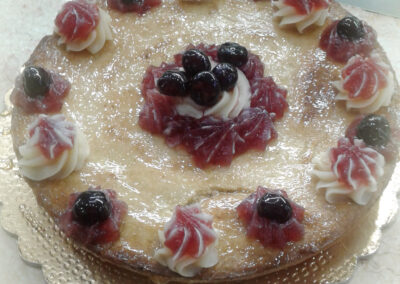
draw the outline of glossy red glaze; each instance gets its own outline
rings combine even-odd
[[[336,174],[337,172],[338,180],[350,189],[355,189],[361,186],[367,186],[370,181],[370,174],[376,177],[376,160],[379,153],[370,147],[367,147],[362,141],[361,145],[357,145],[351,140],[347,138],[341,138],[338,143],[338,147],[331,149],[329,154],[332,167],[332,171]]]
[[[384,156],[386,161],[391,162],[395,161],[398,156],[399,153],[397,145],[400,143],[400,131],[391,128],[392,136],[391,134],[392,138],[386,146],[381,146],[371,147],[375,150]],[[356,139],[357,129],[357,128],[359,124],[365,116],[366,115],[361,115],[355,119],[354,120],[348,127],[346,130],[345,137],[349,138],[353,142],[355,137]]]
[[[91,226],[83,226],[74,220],[72,210],[74,203],[80,193],[75,193],[71,194],[69,199],[68,208],[65,213],[61,215],[58,221],[61,229],[67,236],[85,245],[94,245],[111,243],[118,240],[120,235],[119,230],[123,219],[127,212],[127,205],[122,201],[118,200],[115,191],[108,189],[101,190],[101,191],[105,193],[111,203],[112,210],[109,218],[100,223],[97,223]],[[100,187],[96,188],[89,188],[89,190],[100,190]]]
[[[322,34],[320,42],[320,48],[327,52],[327,56],[331,59],[340,63],[346,63],[349,59],[355,55],[359,55],[365,57],[369,55],[374,48],[376,44],[376,32],[369,26],[363,21],[364,27],[366,32],[363,38],[353,41],[348,39],[344,39],[339,36],[337,32],[337,26],[339,19],[327,27]]]
[[[378,64],[374,58],[365,58],[365,59],[360,56],[353,56],[349,61],[345,68],[342,71],[342,78],[344,81],[343,88],[348,91],[350,99],[361,99],[365,100],[371,98],[378,91],[386,87],[387,85],[387,81],[386,77],[388,73],[388,69],[383,66]]]
[[[124,0],[126,1],[120,0],[107,0],[108,5],[113,9],[117,10],[124,13],[129,12],[135,12],[139,14],[143,14],[152,8],[160,5],[162,1],[160,0],[130,0],[132,1]],[[131,2],[131,4],[125,4],[129,2]]]
[[[61,109],[63,104],[63,100],[69,92],[70,88],[70,83],[62,77],[60,75],[50,72],[51,77],[52,81],[48,92],[44,95],[36,98],[32,98],[26,95],[24,89],[23,84],[22,75],[17,77],[14,90],[13,91],[10,98],[11,102],[15,105],[22,108],[24,112],[28,114],[37,113],[52,113],[59,112]]]
[[[264,74],[264,66],[260,59],[257,55],[250,53],[248,55],[248,61],[244,65],[240,67],[240,70],[244,73],[246,77],[249,81],[250,84],[252,80],[263,78]]]
[[[277,137],[272,121],[277,118],[281,118],[288,106],[286,100],[286,90],[277,86],[271,77],[263,77],[264,67],[258,56],[250,53],[248,62],[240,68],[248,78],[252,90],[251,108],[243,110],[235,119],[223,120],[208,116],[197,119],[186,116],[179,116],[174,109],[175,99],[161,94],[157,90],[155,82],[167,70],[176,69],[181,66],[182,53],[174,55],[175,61],[174,65],[164,63],[159,67],[149,66],[142,82],[142,94],[145,99],[145,103],[140,114],[139,123],[142,128],[154,134],[160,134],[164,136],[167,143],[170,147],[181,147],[191,154],[196,165],[202,168],[213,165],[229,166],[235,156],[243,153],[250,149],[263,151],[268,143]],[[217,56],[218,46],[201,44],[197,46],[190,45],[187,49],[198,48],[218,63]]]
[[[287,90],[277,85],[271,77],[263,77],[261,78],[253,78],[250,82],[252,93],[251,103],[251,107],[256,107],[261,108],[267,111],[270,115],[273,120],[282,118],[284,114],[288,107],[288,104],[286,100]]]
[[[266,145],[272,140],[277,137],[272,121],[267,112],[258,108],[250,108],[242,111],[236,118],[225,121],[208,116],[198,119],[176,115],[167,123],[163,133],[166,139],[167,144],[172,147],[180,145],[192,156],[195,163],[198,167],[204,168],[209,165],[214,165],[229,166],[235,156],[241,154],[250,149],[261,151],[265,150]]]
[[[175,210],[173,218],[167,226],[165,233],[165,240],[164,245],[170,249],[175,257],[178,259],[185,256],[195,258],[202,256],[207,247],[216,240],[216,234],[212,227],[212,218],[210,215],[206,215],[202,213],[198,205],[192,205],[190,206],[177,206]]]
[[[316,10],[328,8],[331,0],[285,0],[284,2],[285,4],[293,7],[296,9],[297,13],[303,15],[310,14],[312,10]]]
[[[95,29],[98,24],[99,20],[99,10],[95,4],[91,4],[83,0],[79,0],[75,1],[70,1],[64,4],[61,11],[58,14],[55,20],[55,24],[58,30],[58,33],[65,37],[67,42],[71,42],[85,40],[89,37],[90,33]]]
[[[237,210],[239,218],[244,224],[246,228],[248,237],[259,240],[263,246],[278,249],[284,248],[288,242],[295,242],[301,240],[304,234],[304,226],[302,222],[304,218],[304,208],[298,205],[289,199],[286,192],[281,190],[272,190],[260,186],[255,193],[252,194],[240,203],[236,210]],[[280,224],[258,215],[257,208],[258,200],[268,192],[281,194],[288,200],[292,208],[293,215],[287,222]]]

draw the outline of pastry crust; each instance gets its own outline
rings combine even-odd
[[[92,55],[87,52],[72,53],[57,45],[57,35],[45,36],[35,50],[26,65],[37,65],[58,72],[72,83],[70,93],[66,98],[61,112],[70,120],[76,122],[88,139],[92,151],[84,168],[59,181],[29,182],[39,203],[56,219],[65,211],[71,193],[86,190],[90,185],[113,189],[128,206],[128,213],[121,228],[120,240],[108,246],[94,246],[87,248],[103,259],[149,276],[162,276],[171,280],[215,282],[221,280],[252,278],[299,263],[334,244],[348,231],[361,215],[366,213],[386,186],[393,172],[395,163],[387,163],[384,177],[379,181],[378,190],[368,206],[359,206],[351,202],[332,205],[326,202],[322,193],[315,190],[316,181],[311,176],[311,161],[314,156],[335,146],[339,138],[343,136],[346,128],[358,114],[346,111],[345,105],[334,101],[336,92],[331,82],[338,79],[342,65],[330,61],[318,46],[320,35],[329,22],[322,28],[311,28],[301,35],[295,29],[280,29],[272,17],[273,9],[269,1],[220,0],[197,2],[164,0],[162,5],[141,16],[131,13],[124,14],[110,10],[114,40],[107,43],[99,53]],[[160,136],[153,136],[139,128],[138,116],[143,103],[139,87],[148,65],[158,65],[163,61],[173,61],[172,55],[181,51],[190,43],[223,43],[227,41],[238,42],[260,56],[265,66],[265,74],[273,76],[277,83],[287,88],[289,109],[283,118],[275,123],[279,137],[263,153],[251,151],[235,158],[229,168],[212,167],[202,170],[194,166],[190,156],[182,150],[169,148]],[[213,225],[219,235],[218,251],[220,260],[216,266],[204,270],[194,278],[184,279],[156,262],[152,256],[160,245],[157,233],[170,218],[176,205],[186,205],[199,201],[203,211],[214,216]],[[285,189],[291,199],[305,208],[305,234],[302,241],[290,244],[282,251],[263,247],[258,241],[247,238],[244,226],[239,222],[235,207],[260,185],[272,188]],[[26,115],[19,107],[14,107],[12,115],[12,136],[15,150],[18,156],[18,148],[27,140],[27,127],[38,115]],[[395,114],[400,105],[397,82],[391,106],[377,112],[388,117],[392,125],[398,125]],[[348,13],[335,2],[331,6],[329,15],[333,20],[342,17]],[[381,48],[377,46],[378,53],[388,62]],[[105,1],[101,1],[100,6],[107,10]]]

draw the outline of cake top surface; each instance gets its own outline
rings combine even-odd
[[[39,201],[53,216],[58,217],[65,211],[70,194],[98,185],[115,190],[128,206],[128,214],[122,226],[120,239],[109,247],[97,247],[91,248],[107,258],[131,268],[168,275],[174,274],[156,263],[153,258],[154,252],[159,246],[157,233],[171,217],[176,205],[187,205],[199,202],[204,212],[214,216],[213,226],[219,235],[218,251],[220,259],[216,266],[202,272],[198,277],[205,279],[218,279],[256,274],[299,262],[337,240],[367,208],[348,203],[329,205],[322,194],[317,193],[311,174],[312,168],[311,161],[315,155],[335,146],[357,114],[334,101],[337,90],[329,83],[339,78],[343,65],[330,61],[318,45],[323,28],[312,28],[303,35],[292,29],[280,29],[277,22],[272,19],[273,8],[269,3],[248,1],[221,0],[200,2],[164,1],[162,5],[141,16],[129,13],[124,14],[111,10],[113,41],[107,43],[99,53],[92,55],[86,52],[72,53],[57,45],[57,36],[44,37],[26,65],[38,65],[57,72],[72,82],[70,91],[60,112],[77,124],[87,138],[91,153],[84,168],[59,181],[29,182]],[[202,170],[194,165],[191,158],[185,151],[168,147],[162,138],[143,131],[138,124],[138,118],[143,102],[140,86],[147,67],[173,61],[173,54],[179,53],[190,43],[221,44],[228,41],[238,42],[260,56],[265,66],[265,75],[271,75],[277,83],[287,88],[289,109],[283,118],[274,123],[279,137],[262,152],[250,151],[234,159],[229,167],[211,167]],[[260,185],[285,190],[292,199],[306,209],[304,221],[305,231],[304,239],[282,250],[267,250],[259,243],[248,239],[236,216],[235,207]],[[23,144],[27,138],[26,128],[37,115],[27,115],[18,108],[13,109],[13,139],[15,148]],[[390,107],[379,112],[386,115],[393,124],[397,124],[399,99],[395,96]],[[346,13],[338,4],[332,3],[329,16],[334,19],[343,17]],[[394,165],[389,164],[378,187],[382,190],[391,174]],[[107,11],[105,1],[100,1],[100,7]],[[378,48],[380,55],[386,58],[382,51]]]

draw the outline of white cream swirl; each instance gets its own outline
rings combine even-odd
[[[229,92],[225,91],[222,94],[221,98],[218,103],[213,106],[209,108],[201,106],[195,103],[189,96],[179,100],[181,101],[176,104],[176,109],[179,114],[183,116],[190,116],[197,119],[209,115],[224,119],[234,118],[234,117],[238,116],[243,109],[250,107],[251,95],[251,90],[250,85],[245,75],[241,70],[237,69],[238,73],[238,80],[233,90]],[[217,64],[211,60],[212,68]]]
[[[278,7],[278,11],[273,13],[273,17],[277,18],[281,18],[279,25],[281,27],[291,25],[295,25],[298,31],[301,33],[308,27],[314,24],[319,26],[323,26],[325,22],[328,15],[328,8],[318,9],[313,9],[306,14],[299,14],[294,7],[286,4],[284,0],[279,0],[277,1],[272,1],[272,6]]]
[[[63,115],[59,114],[50,117],[45,115],[40,115],[29,127],[29,131],[33,130],[33,134],[25,145],[19,146],[19,151],[21,158],[18,163],[22,174],[26,177],[32,180],[37,181],[48,179],[62,179],[70,175],[73,171],[81,169],[89,154],[89,145],[82,131],[70,122],[66,121]],[[54,157],[54,144],[49,148],[50,159],[43,154],[38,145],[41,133],[39,123],[41,119],[48,119],[53,127],[55,134],[58,140],[71,148],[63,151],[58,157]]]
[[[350,80],[352,80],[352,76],[358,76],[357,71],[362,72],[361,68],[353,70],[350,74],[341,80],[332,82],[332,84],[339,92],[335,99],[339,101],[345,101],[347,110],[355,109],[362,113],[374,113],[382,107],[389,106],[393,95],[395,91],[394,77],[393,73],[389,71],[389,67],[386,65],[376,57],[372,57],[369,59],[364,60],[359,56],[353,56],[348,62],[344,68],[344,70],[357,63],[356,61],[361,60],[365,61],[368,60],[374,60],[374,63],[378,65],[382,70],[377,69],[376,72],[379,72],[379,76],[383,76],[386,81],[386,86],[383,88],[378,88],[378,75],[373,73],[373,79],[375,83],[375,87],[372,91],[372,96],[366,99],[358,98],[357,94],[354,95],[354,98],[350,98],[350,94],[348,90],[345,89],[344,85]],[[363,89],[367,87],[367,82],[366,82],[371,74],[363,74],[363,79],[358,87],[357,93],[360,93]]]
[[[198,273],[202,268],[208,268],[214,266],[218,261],[218,256],[217,251],[215,247],[217,243],[217,241],[206,248],[203,255],[198,258],[190,258],[188,257],[184,258],[176,259],[170,249],[166,247],[161,248],[156,251],[155,258],[160,264],[166,266],[173,271],[185,277],[192,277]],[[164,232],[160,231],[158,232],[160,241],[163,243],[165,242]]]
[[[176,209],[172,218],[165,226],[163,231],[158,232],[160,242],[163,244],[163,247],[157,250],[154,257],[156,261],[182,276],[187,277],[192,277],[198,273],[201,269],[211,267],[217,264],[218,260],[218,255],[216,247],[218,240],[218,236],[211,226],[212,220],[212,216],[201,212],[199,204],[194,204],[185,207],[181,207],[179,210],[185,211],[184,214],[178,214],[180,215],[193,220],[188,222],[177,222],[177,209]],[[197,252],[194,257],[186,255],[184,251],[189,243],[192,239],[196,239],[198,244]],[[166,239],[174,239],[178,239],[173,241],[180,241],[180,247],[175,253],[165,245]],[[206,236],[215,240],[212,243],[205,247],[204,237]],[[181,240],[178,233],[184,231],[182,239]],[[186,223],[190,225],[182,225],[182,223]]]
[[[349,199],[360,205],[366,205],[369,201],[372,195],[377,189],[377,179],[383,175],[385,160],[383,156],[371,148],[368,147],[366,151],[375,152],[377,158],[375,159],[376,171],[375,178],[370,172],[368,185],[357,187],[355,182],[352,182],[353,185],[351,189],[338,180],[338,176],[337,167],[334,166],[335,171],[332,170],[332,164],[330,158],[330,152],[323,153],[313,158],[312,162],[314,167],[312,174],[318,178],[316,189],[325,191],[325,198],[328,203],[335,203],[345,201]],[[355,144],[360,145],[363,141],[355,139]],[[352,165],[350,165],[349,175],[349,179],[351,179],[350,174]]]
[[[59,45],[64,44],[66,45],[66,50],[69,51],[78,52],[87,49],[90,53],[94,54],[98,52],[102,49],[105,44],[106,40],[112,40],[112,34],[110,26],[112,21],[110,16],[106,12],[99,8],[99,22],[95,29],[90,34],[86,40],[81,41],[77,41],[71,42],[66,40],[66,39],[63,35],[59,33],[57,27],[55,27],[55,32],[60,35],[58,42]]]

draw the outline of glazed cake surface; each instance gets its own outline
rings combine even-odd
[[[316,182],[311,176],[313,156],[334,147],[349,125],[359,114],[347,111],[345,105],[334,100],[337,92],[330,83],[338,78],[343,65],[330,61],[319,47],[319,39],[324,27],[310,28],[302,35],[293,29],[281,29],[272,17],[273,10],[269,1],[222,0],[195,2],[164,0],[162,5],[141,16],[130,13],[124,14],[107,8],[104,0],[99,5],[110,13],[113,39],[95,56],[87,52],[72,53],[57,45],[58,38],[54,35],[43,38],[26,65],[37,65],[58,72],[71,82],[71,90],[65,101],[61,112],[70,120],[76,122],[87,138],[91,152],[84,168],[59,181],[29,182],[39,202],[56,219],[65,211],[70,193],[83,191],[92,185],[115,190],[128,207],[128,213],[122,225],[120,239],[110,245],[89,247],[93,252],[112,262],[148,275],[153,274],[179,279],[178,275],[159,264],[152,258],[160,245],[157,233],[171,217],[176,205],[186,205],[199,202],[203,211],[214,217],[213,226],[219,236],[217,248],[220,259],[216,266],[204,270],[192,279],[211,281],[254,277],[298,263],[335,243],[369,207],[347,202],[334,205],[327,203],[322,193],[316,191]],[[272,76],[278,84],[287,88],[289,109],[282,118],[274,123],[279,137],[262,152],[250,151],[235,158],[229,167],[211,167],[200,169],[194,165],[190,156],[184,150],[167,147],[162,137],[143,131],[138,124],[139,113],[144,102],[140,92],[141,83],[147,67],[173,61],[173,54],[179,53],[192,43],[221,44],[228,41],[238,42],[260,57],[265,66],[265,76]],[[285,190],[291,199],[305,208],[304,235],[302,241],[288,244],[284,250],[265,248],[258,241],[247,238],[245,229],[237,217],[236,206],[260,185]],[[12,117],[12,133],[15,150],[27,140],[27,127],[36,117],[14,107]],[[398,84],[390,106],[377,112],[385,115],[394,126],[398,124],[396,113],[399,109]],[[394,162],[385,165],[385,173],[378,185],[379,189],[370,203],[374,202],[389,180],[394,168]],[[341,18],[347,14],[337,3],[332,3],[329,14],[331,19]],[[381,48],[377,46],[379,54],[386,58]]]

